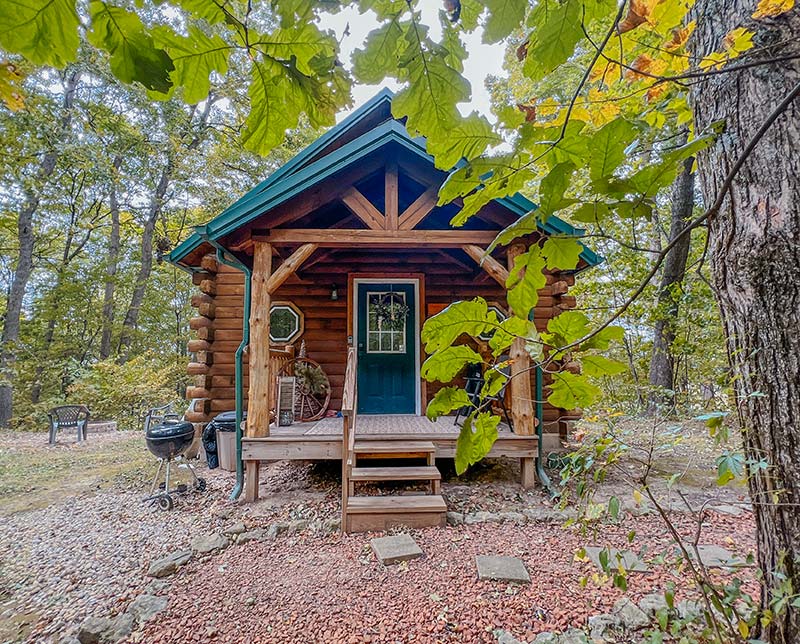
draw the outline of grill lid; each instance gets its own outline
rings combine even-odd
[[[166,420],[149,428],[145,437],[149,440],[161,440],[172,439],[186,436],[194,433],[194,427],[192,423],[187,421]]]

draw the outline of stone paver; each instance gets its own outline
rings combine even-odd
[[[709,544],[705,545],[701,544],[698,548],[701,563],[708,568],[715,568],[738,567],[747,565],[745,560],[735,555],[726,549],[717,545]]]
[[[616,568],[619,561],[627,572],[646,572],[648,568],[647,564],[638,557],[635,553],[625,550],[621,551],[611,548],[609,551],[609,567]],[[586,555],[592,563],[602,570],[602,566],[600,562],[600,552],[604,549],[600,547],[589,546],[585,548]]]
[[[522,583],[530,583],[530,577],[523,562],[518,558],[506,556],[482,556],[480,555],[475,557],[479,579],[488,580]]]
[[[417,558],[422,557],[423,553],[412,537],[407,534],[399,534],[390,536],[375,538],[371,540],[371,547],[377,559],[384,565],[390,565]]]

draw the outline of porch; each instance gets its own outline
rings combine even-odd
[[[271,426],[269,436],[261,438],[242,438],[242,455],[244,460],[341,460],[343,451],[343,417],[333,417],[307,423],[296,423],[287,427]],[[397,442],[422,441],[433,443],[436,449],[433,458],[454,458],[460,428],[451,416],[432,423],[425,416],[403,415],[362,415],[358,419],[355,435],[357,441],[383,441],[387,443]],[[523,436],[512,433],[505,423],[500,423],[499,436],[490,453],[489,457],[536,458],[538,436]]]

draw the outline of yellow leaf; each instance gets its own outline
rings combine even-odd
[[[0,98],[11,111],[17,111],[23,108],[24,104],[24,98],[22,93],[21,84],[23,79],[15,64],[5,61],[0,64]]]
[[[641,492],[637,489],[636,488],[633,492],[633,497],[635,502],[637,506],[640,505],[643,499]]]
[[[559,111],[561,106],[555,99],[549,98],[542,101],[536,106],[539,116],[549,116],[554,114]]]
[[[752,40],[754,33],[742,27],[740,27],[733,30],[726,35],[723,41],[723,47],[730,53],[740,54],[750,49],[754,46]]]
[[[749,632],[749,627],[745,621],[739,620],[738,625],[738,630],[740,634],[743,639],[747,639]]]
[[[791,10],[795,4],[795,0],[760,0],[757,6],[756,11],[752,14],[752,18],[758,19],[777,16]]]
[[[719,52],[713,52],[701,60],[699,64],[700,69],[705,70],[712,68],[720,69],[729,58],[724,54]]]

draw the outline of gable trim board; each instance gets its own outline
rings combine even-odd
[[[217,240],[232,233],[316,184],[357,163],[383,146],[393,143],[419,157],[433,166],[433,157],[426,152],[424,137],[412,138],[402,124],[394,119],[386,121],[313,162],[308,161],[315,155],[350,131],[367,116],[387,102],[390,104],[393,94],[388,90],[382,90],[371,100],[311,144],[269,177],[252,189],[204,226],[199,227],[169,254],[168,261],[190,268],[183,259],[207,240]],[[521,194],[517,194],[493,200],[520,217],[536,209],[536,205]],[[551,216],[540,228],[547,234],[578,236],[583,232],[555,216]],[[600,263],[601,258],[584,245],[581,258],[589,267]]]

